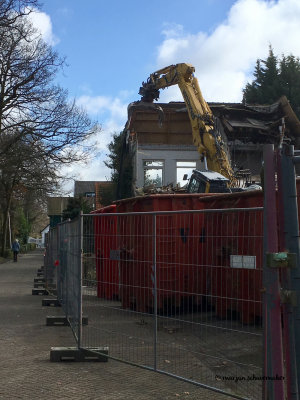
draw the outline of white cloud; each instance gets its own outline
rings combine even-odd
[[[256,59],[267,57],[269,43],[273,48],[276,55],[293,53],[296,57],[300,55],[300,4],[299,0],[280,0],[276,1],[258,0],[238,0],[232,7],[226,20],[209,34],[202,32],[195,34],[186,33],[182,27],[174,26],[163,31],[165,38],[158,49],[157,60],[157,69],[168,65],[181,62],[188,62],[195,66],[198,79],[205,98],[209,101],[241,101],[243,88],[247,81],[251,80],[251,75]],[[161,101],[182,100],[179,90],[168,91],[162,92]],[[171,98],[174,94],[177,98]]]
[[[109,113],[110,118],[114,118],[114,120],[124,121],[127,117],[127,103],[123,102],[127,100],[126,92],[122,92],[119,97],[114,98],[110,97],[102,96],[82,95],[77,99],[77,103],[85,108],[89,114],[94,116],[97,115],[101,115]]]
[[[78,163],[64,167],[62,171],[65,176],[72,177],[77,180],[86,180],[105,181],[110,179],[111,174],[111,170],[105,166],[104,162],[107,158],[108,151],[107,146],[111,142],[113,134],[121,132],[124,128],[127,118],[127,108],[129,101],[130,92],[122,91],[117,98],[101,96],[83,95],[77,99],[77,104],[85,108],[89,114],[99,120],[102,128],[100,133],[97,136],[97,143],[93,145],[97,156],[87,163],[83,160]],[[73,190],[73,183],[70,182],[64,185],[64,191],[68,192]]]
[[[192,34],[187,31],[188,27],[171,24],[165,26],[163,32],[164,38],[157,51],[156,69],[175,63],[186,62],[193,64],[204,96],[207,101],[214,101],[239,102],[242,98],[242,90],[248,80],[252,79],[251,75],[257,58],[266,58],[268,54],[268,47],[271,43],[276,55],[292,53],[296,56],[300,56],[300,0],[237,0],[230,10],[226,20],[209,33],[203,32]],[[103,129],[98,138],[98,157],[86,166],[82,163],[68,168],[68,173],[81,180],[105,180],[110,178],[110,171],[104,164],[108,150],[107,145],[111,140],[113,132],[121,132],[127,119],[127,107],[130,101],[131,92],[123,91],[115,98],[98,95],[94,97],[90,91],[87,95],[82,96],[78,99],[78,103],[86,108],[90,115],[99,119]],[[161,92],[161,101],[165,102],[178,100],[183,101],[179,88],[175,86]]]
[[[97,181],[106,181],[110,180],[111,174],[111,170],[105,166],[103,161],[103,157],[94,159],[91,163],[86,164],[83,162],[79,162],[73,165],[64,166],[61,171],[62,175],[68,179],[63,183],[62,192],[64,194],[68,194],[73,195],[74,184],[74,180]]]
[[[110,98],[103,96],[81,95],[77,100],[77,104],[84,107],[86,109],[89,114],[93,115],[100,114],[107,111],[109,109],[111,100]]]
[[[127,108],[129,100],[128,101],[129,92],[123,91],[119,96],[114,98],[112,97],[86,95],[80,96],[77,100],[77,104],[83,107],[93,117],[99,120],[102,128],[98,138],[98,151],[107,151],[107,145],[110,143],[113,133],[122,131],[127,119]]]
[[[58,37],[54,34],[52,28],[52,24],[50,16],[44,12],[39,11],[35,9],[33,9],[28,18],[36,29],[39,31],[43,38],[46,43],[52,46],[56,45],[59,41]]]

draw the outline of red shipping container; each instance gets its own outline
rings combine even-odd
[[[180,306],[185,299],[192,297],[194,303],[201,304],[204,300],[215,307],[219,316],[226,317],[229,310],[241,314],[243,322],[251,322],[255,316],[260,316],[262,252],[262,242],[256,242],[253,250],[257,257],[256,270],[249,270],[230,267],[230,255],[249,255],[249,235],[262,237],[262,224],[256,225],[255,232],[251,232],[251,220],[245,227],[245,221],[239,222],[233,213],[224,217],[219,214],[191,214],[186,213],[179,215],[160,215],[156,217],[156,254],[158,309]],[[109,299],[116,298],[119,293],[124,308],[131,308],[142,312],[153,311],[153,215],[125,215],[111,218],[104,216],[101,224],[95,222],[95,243],[97,258],[98,296]],[[153,195],[122,200],[109,207],[99,210],[98,212],[116,212],[120,213],[135,212],[192,210],[260,207],[264,204],[261,190],[241,193],[215,195],[211,194]],[[231,230],[235,231],[234,236],[239,238],[234,246],[227,237],[225,249],[222,241]],[[119,250],[119,261],[111,260],[110,250]],[[120,268],[120,294],[119,291],[119,266]],[[115,224],[108,224],[107,218]]]
[[[243,323],[251,323],[261,316],[261,303],[263,252],[263,228],[262,211],[254,224],[254,213],[246,212],[247,217],[238,217],[242,212],[203,214],[198,217],[187,214],[177,217],[165,215],[158,216],[156,222],[156,253],[158,304],[159,309],[170,306],[179,306],[185,298],[192,296],[195,303],[201,303],[203,298],[214,307],[219,317],[227,317],[229,312],[238,316]],[[97,256],[98,296],[108,298],[115,298],[119,287],[119,263],[120,267],[120,292],[123,308],[133,308],[139,311],[153,311],[153,216],[126,216],[122,217],[113,217],[115,221],[113,230],[115,237],[108,232],[104,226],[99,230],[95,229],[96,236],[102,235],[107,238],[95,239],[96,250],[105,249],[101,261]],[[241,193],[198,195],[200,194],[155,195],[122,200],[115,203],[114,207],[100,212],[121,212],[172,211],[202,209],[250,208],[263,206],[263,191],[250,191]],[[231,256],[255,256],[255,268],[232,268]],[[120,249],[120,262],[110,259],[110,249]],[[300,180],[297,180],[297,192],[300,196]]]

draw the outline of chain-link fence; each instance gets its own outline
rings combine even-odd
[[[262,204],[262,195],[234,194],[200,203],[206,210],[184,211],[126,212],[128,203],[123,201],[117,214],[117,205],[108,206],[99,213],[82,215],[76,220],[60,224],[48,234],[45,261],[46,282],[57,281],[57,295],[69,320],[80,350],[101,353],[101,348],[109,350],[109,357],[178,378],[234,398],[245,399],[275,398],[298,398],[300,376],[297,362],[300,358],[299,334],[299,281],[300,271],[299,224],[298,220],[300,183],[296,185],[294,164],[300,163],[300,155],[295,156],[292,146],[284,146],[275,153],[272,145],[266,145],[264,157],[264,208],[224,208],[230,206]],[[170,202],[164,203],[164,197],[155,198],[157,208],[170,209]],[[194,197],[181,201],[181,207],[193,208]],[[88,315],[88,325],[82,325],[82,315]],[[221,209],[207,209],[217,205]],[[134,199],[134,209],[138,208]]]
[[[180,378],[238,398],[248,398],[257,399],[261,397],[262,355],[262,307],[261,298],[263,251],[263,209],[208,210],[210,211],[104,214],[83,215],[83,291],[82,306],[89,319],[88,325],[83,327],[81,346],[86,349],[107,346],[111,357]]]

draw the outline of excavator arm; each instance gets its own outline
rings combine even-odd
[[[180,89],[186,105],[192,127],[193,142],[202,158],[206,158],[208,169],[219,173],[228,178],[232,187],[237,183],[231,166],[229,154],[227,153],[225,145],[215,119],[210,108],[202,95],[197,79],[194,75],[195,69],[191,64],[183,63],[166,67],[151,74],[147,81],[142,84],[139,93],[142,97],[142,101],[151,103],[159,98],[159,90],[170,86],[177,85]]]

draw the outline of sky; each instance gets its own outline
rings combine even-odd
[[[253,79],[253,71],[257,59],[267,59],[270,44],[277,56],[292,54],[300,57],[300,0],[191,0],[187,1],[171,0],[104,0],[43,0],[40,12],[32,14],[32,22],[42,33],[44,38],[61,56],[65,56],[67,65],[57,77],[58,84],[69,91],[70,100],[75,98],[78,104],[86,109],[90,117],[101,125],[101,130],[97,137],[96,156],[87,164],[83,161],[64,170],[65,174],[79,180],[109,180],[111,171],[104,165],[108,152],[107,146],[114,134],[122,131],[127,119],[127,105],[133,101],[141,100],[138,94],[140,85],[153,72],[168,65],[183,62],[192,63],[195,67],[195,73],[206,101],[225,102],[241,102],[244,85]],[[176,86],[161,91],[160,102],[183,101],[181,94]],[[66,189],[73,189],[73,184]]]

